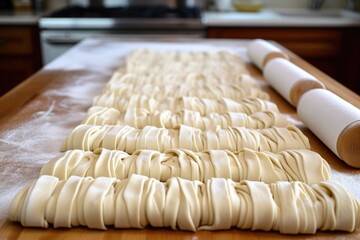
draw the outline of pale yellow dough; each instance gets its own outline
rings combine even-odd
[[[200,87],[209,86],[224,85],[239,86],[246,89],[255,88],[259,89],[259,85],[256,80],[247,74],[240,74],[230,79],[224,79],[224,76],[219,77],[221,78],[216,77],[210,73],[192,72],[193,73],[176,72],[160,73],[156,74],[150,72],[145,75],[128,72],[122,69],[114,73],[108,83],[107,83],[105,88],[106,90],[117,89],[119,85],[126,84],[141,86],[145,85],[149,85],[162,87],[166,87],[167,85],[180,84],[185,85],[189,87]]]
[[[147,49],[139,49],[132,52],[126,59],[126,72],[147,76],[156,76],[160,78],[171,75],[183,76],[187,76],[188,74],[197,73],[204,75],[208,83],[212,83],[209,78],[216,79],[217,84],[234,81],[240,75],[248,72],[244,64],[239,57],[239,56],[225,51],[211,52],[200,51],[186,52],[164,51],[155,51]]]
[[[285,116],[276,111],[267,111],[257,112],[249,115],[241,112],[214,113],[210,113],[209,116],[203,116],[198,112],[188,110],[184,110],[174,113],[170,111],[156,111],[152,113],[149,112],[145,109],[128,109],[125,113],[121,113],[117,109],[98,106],[93,106],[88,110],[87,114],[82,121],[82,124],[91,125],[128,125],[135,128],[143,128],[146,126],[155,126],[155,127],[171,129],[183,125],[194,127],[204,130],[218,126],[225,128],[230,126],[235,127],[244,127],[252,129],[256,129],[267,128],[275,126],[280,127],[284,127],[289,124]]]
[[[148,97],[152,97],[158,100],[168,97],[173,97],[177,98],[186,96],[191,97],[216,99],[224,97],[236,100],[240,100],[251,97],[265,99],[269,100],[269,95],[258,87],[236,84],[220,84],[222,85],[203,83],[199,83],[187,84],[182,81],[175,78],[172,84],[157,83],[139,84],[139,81],[149,81],[139,76],[130,75],[130,76],[124,75],[118,82],[112,81],[109,82],[102,94],[105,95],[109,95],[114,94],[115,97],[130,97],[135,93],[139,95],[143,95]],[[134,81],[130,83],[125,83],[120,80],[127,77],[134,78]]]
[[[146,109],[149,112],[168,110],[174,112],[185,110],[197,111],[203,116],[212,113],[240,112],[250,114],[261,111],[278,111],[277,107],[274,103],[258,98],[248,98],[240,101],[236,101],[226,98],[212,99],[189,97],[174,98],[170,97],[165,98],[159,101],[153,98],[141,95],[134,95],[127,97],[118,96],[111,92],[109,95],[100,95],[94,98],[93,106],[100,106],[114,108],[123,113],[132,108]]]
[[[260,152],[248,149],[242,149],[241,151],[233,153],[227,150],[208,150],[204,152],[195,152],[188,150],[174,149],[168,150],[163,153],[152,150],[139,150],[130,155],[122,151],[102,149],[98,149],[93,152],[80,150],[70,150],[54,158],[41,169],[40,175],[51,175],[62,179],[66,179],[74,175],[85,177],[114,177],[118,179],[125,179],[134,174],[139,174],[157,179],[161,181],[165,181],[172,177],[179,177],[190,180],[197,180],[204,182],[214,177],[221,178],[227,178],[237,181],[245,180],[260,181],[267,183],[272,183],[278,181],[301,181],[307,183],[317,183],[324,180],[329,180],[330,176],[330,168],[326,161],[317,153],[309,150],[288,150],[280,152],[276,154],[269,152]]]
[[[56,177],[42,176],[31,183],[16,195],[10,207],[9,218],[13,221],[19,221],[25,227],[48,227],[49,223],[56,227],[85,226],[96,229],[104,229],[112,225],[116,228],[143,228],[149,225],[156,227],[169,227],[176,229],[193,231],[200,230],[224,230],[233,227],[241,229],[262,230],[267,231],[272,230],[287,234],[312,234],[319,230],[336,230],[353,232],[360,224],[360,204],[350,192],[337,183],[326,181],[311,185],[300,182],[287,182],[281,181],[267,185],[261,182],[246,181],[236,182],[222,178],[214,178],[204,183],[176,178],[171,178],[165,183],[144,176],[132,174],[127,180],[117,180],[113,178],[100,177],[95,179],[72,176],[67,180],[59,181]]]
[[[72,132],[69,137],[65,140],[61,149],[63,151],[74,149],[88,150],[92,151],[98,148],[106,148],[112,150],[120,150],[131,154],[139,149],[147,149],[156,150],[162,152],[169,149],[178,148],[186,149],[199,152],[204,150],[215,149],[238,151],[244,148],[249,148],[255,150],[277,152],[289,149],[310,149],[308,138],[296,127],[292,125],[282,128],[275,127],[263,129],[249,129],[241,127],[228,127],[224,129],[219,128],[202,131],[200,129],[182,125],[177,129],[167,129],[148,126],[142,129],[138,129],[125,125],[106,125],[102,126],[92,125],[78,125]]]

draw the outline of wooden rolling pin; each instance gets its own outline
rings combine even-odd
[[[265,66],[263,71],[265,79],[270,83],[272,87],[290,103],[294,106],[297,106],[299,100],[302,95],[306,92],[312,89],[317,88],[326,88],[323,84],[313,76],[286,59],[280,58],[275,58],[267,62]]]
[[[331,92],[323,89],[314,89],[305,93],[300,99],[297,110],[300,117],[307,127],[326,145],[341,159],[349,165],[353,167],[360,168],[360,109],[357,108]]]
[[[247,48],[247,53],[250,59],[258,68],[262,70],[268,61],[275,58],[280,58],[289,59],[288,55],[281,51],[281,50],[270,43],[269,42],[262,39],[256,39],[251,42],[250,43]]]

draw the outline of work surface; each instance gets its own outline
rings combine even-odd
[[[212,232],[208,231],[188,232],[149,228],[142,230],[133,229],[127,230],[119,230],[111,228],[106,231],[92,230],[85,228],[63,229],[46,229],[24,228],[18,223],[13,223],[7,220],[7,213],[10,202],[16,193],[31,180],[35,179],[39,176],[40,168],[53,157],[59,155],[61,144],[74,127],[78,125],[88,109],[92,104],[92,99],[99,94],[112,74],[120,65],[124,64],[124,58],[133,48],[153,48],[185,50],[191,49],[204,50],[229,50],[238,54],[247,62],[248,69],[259,82],[265,91],[269,93],[272,101],[276,103],[281,111],[309,137],[313,150],[321,154],[330,164],[332,171],[332,180],[342,184],[348,188],[360,199],[360,170],[349,167],[339,159],[310,132],[305,127],[296,115],[295,109],[291,106],[263,81],[261,73],[247,60],[245,47],[248,41],[209,41],[199,40],[198,42],[182,40],[164,43],[138,42],[123,42],[116,40],[89,39],[84,41],[46,67],[0,99],[0,235],[0,239],[96,239],[104,238],[161,239],[195,239],[199,238],[224,239],[233,238],[256,239],[263,238],[274,239],[278,238],[287,239],[290,235],[282,235],[275,232],[243,231],[236,229]],[[356,106],[360,108],[360,97],[347,89],[296,56],[290,53],[293,62],[319,78],[328,88]],[[315,239],[342,237],[360,239],[360,228],[353,233],[335,232],[319,232],[315,235],[298,235],[291,238],[311,238]]]

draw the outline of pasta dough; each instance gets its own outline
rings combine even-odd
[[[240,74],[229,79],[224,79],[223,75],[219,78],[214,76],[209,73],[194,72],[188,73],[181,72],[176,72],[160,73],[156,74],[150,72],[145,75],[127,72],[122,69],[120,69],[113,74],[110,80],[106,85],[105,89],[109,90],[112,89],[116,89],[119,85],[124,84],[135,84],[139,86],[147,85],[160,86],[164,87],[164,86],[178,83],[182,83],[184,85],[194,87],[224,85],[230,85],[228,84],[239,86],[246,88],[259,88],[258,84],[254,78],[247,74]]]
[[[160,77],[171,74],[175,74],[185,76],[191,73],[197,72],[205,75],[207,80],[209,76],[218,80],[218,83],[222,83],[230,81],[234,79],[242,74],[247,72],[245,65],[237,55],[225,51],[211,52],[213,53],[197,51],[187,52],[155,51],[147,49],[139,49],[132,52],[126,59],[126,72],[140,74],[145,76],[152,75]]]
[[[124,151],[131,154],[139,149],[149,149],[163,152],[168,149],[179,148],[186,149],[198,152],[209,149],[226,149],[232,151],[238,151],[244,148],[249,148],[255,150],[277,152],[289,149],[311,149],[307,138],[299,129],[292,125],[285,128],[249,129],[241,127],[229,127],[225,129],[218,128],[202,131],[198,128],[194,128],[182,125],[177,129],[167,129],[148,126],[142,129],[136,129],[126,125],[115,125],[111,126],[107,125],[102,126],[90,125],[78,125],[65,141],[61,149],[62,151],[74,149],[88,150],[92,151],[98,148],[114,149]]]
[[[309,185],[299,182],[285,182],[281,181],[267,185],[261,182],[243,181],[238,183],[221,178],[214,178],[204,183],[176,178],[171,178],[165,183],[144,176],[132,174],[130,178],[122,181],[112,178],[100,177],[95,179],[72,176],[68,180],[60,181],[56,177],[42,176],[33,182],[18,193],[11,204],[9,218],[13,221],[19,221],[23,226],[32,227],[47,227],[51,223],[55,228],[60,227],[84,226],[97,229],[104,229],[108,226],[113,225],[117,228],[143,228],[147,225],[192,231],[201,230],[219,230],[234,227],[241,229],[262,230],[266,231],[273,230],[288,234],[295,234],[299,233],[308,234],[314,233],[318,230],[329,230],[354,231],[360,224],[359,203],[351,193],[337,183],[326,181],[317,184]]]
[[[160,101],[140,95],[134,95],[130,97],[126,97],[118,96],[111,92],[109,95],[105,94],[94,97],[93,106],[99,106],[115,108],[122,113],[126,112],[127,109],[136,108],[145,109],[151,113],[157,110],[158,111],[168,110],[174,112],[185,110],[198,111],[202,115],[208,115],[215,112],[219,113],[232,112],[242,112],[247,114],[251,114],[260,111],[278,111],[277,106],[273,103],[266,100],[255,98],[248,98],[238,102],[227,98],[214,99],[210,99],[190,97],[172,98],[171,96]]]
[[[104,176],[125,179],[134,174],[139,174],[157,179],[161,181],[165,181],[172,177],[180,177],[184,179],[197,180],[204,182],[214,177],[221,178],[227,178],[237,181],[245,180],[262,181],[266,183],[270,183],[278,181],[301,181],[311,184],[330,179],[330,168],[326,161],[318,154],[312,151],[306,150],[287,150],[276,154],[268,152],[260,152],[246,149],[233,153],[227,150],[209,150],[199,153],[188,150],[174,149],[168,150],[163,153],[152,150],[139,150],[130,155],[121,151],[102,149],[98,149],[93,152],[78,150],[70,150],[53,159],[42,168],[40,174],[43,175],[52,175],[62,179],[66,179],[73,175],[85,177],[85,176],[98,177]]]
[[[210,113],[209,116],[203,116],[198,112],[188,110],[184,110],[174,113],[170,111],[157,111],[150,113],[145,109],[128,109],[124,114],[120,113],[117,109],[98,106],[94,106],[89,109],[87,114],[82,121],[82,124],[93,125],[128,125],[137,128],[143,128],[148,125],[163,128],[171,129],[183,125],[194,127],[204,130],[218,126],[225,128],[229,126],[251,128],[256,129],[274,127],[272,126],[283,127],[289,124],[285,116],[276,111],[269,111],[257,112],[250,115],[238,112],[216,113]]]
[[[114,94],[116,97],[120,96],[125,97],[129,97],[135,93],[141,95],[154,98],[158,100],[169,97],[173,97],[177,98],[185,96],[201,98],[217,99],[223,97],[229,98],[235,100],[240,100],[251,97],[265,99],[269,100],[269,95],[265,92],[258,88],[251,88],[233,85],[221,85],[217,86],[209,85],[196,86],[192,86],[181,84],[162,85],[162,86],[150,84],[145,85],[133,84],[119,84],[116,86],[112,86],[111,89],[105,89],[104,95]]]
[[[201,98],[217,99],[223,97],[224,97],[236,100],[240,100],[251,97],[265,99],[269,100],[269,95],[258,87],[250,87],[245,85],[225,84],[220,85],[206,84],[187,85],[180,82],[169,84],[145,84],[141,85],[137,83],[137,79],[141,77],[135,77],[134,82],[130,84],[120,82],[116,84],[113,83],[108,86],[103,93],[105,95],[113,94],[116,96],[129,97],[135,93],[160,100],[167,97],[173,97],[177,98],[185,96]]]

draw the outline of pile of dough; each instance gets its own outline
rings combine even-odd
[[[148,64],[148,69],[151,69],[152,65],[164,65],[166,66],[173,62],[178,63],[196,63],[204,65],[211,64],[226,64],[231,66],[231,64],[244,66],[244,64],[239,57],[239,56],[228,51],[198,51],[200,50],[192,51],[177,51],[145,49],[139,48],[130,53],[126,58],[126,63],[130,65],[135,64],[145,64],[142,66],[144,69],[144,65]],[[135,69],[138,66],[134,66]],[[141,68],[141,66],[138,67]]]
[[[229,98],[235,100],[240,100],[251,97],[255,98],[259,98],[269,100],[269,95],[265,92],[258,88],[252,88],[234,85],[211,85],[209,84],[197,86],[186,85],[181,83],[165,85],[156,85],[152,84],[140,85],[136,82],[132,84],[127,84],[121,83],[111,87],[111,89],[105,89],[103,95],[108,95],[112,94],[117,97],[119,96],[126,97],[130,97],[135,93],[137,94],[155,98],[155,99],[160,100],[169,97],[179,98],[184,96],[201,98],[216,99],[223,97]]]
[[[233,151],[238,151],[244,148],[249,148],[255,150],[277,152],[290,149],[310,149],[309,140],[299,129],[292,125],[282,128],[277,127],[262,129],[248,129],[241,127],[229,127],[225,129],[218,128],[201,131],[200,129],[182,125],[177,129],[167,129],[148,126],[142,129],[136,129],[126,125],[106,125],[102,126],[94,125],[78,125],[72,132],[69,137],[65,140],[61,149],[62,151],[74,149],[88,150],[92,151],[98,148],[104,148],[112,150],[120,150],[131,154],[140,149],[149,149],[163,152],[170,149],[179,148],[190,150],[198,152],[210,149],[221,149]]]
[[[121,84],[129,84],[146,85],[161,86],[173,84],[180,83],[187,86],[200,87],[206,85],[213,85],[213,86],[225,84],[229,84],[239,86],[246,88],[259,88],[257,81],[248,74],[241,74],[233,78],[225,80],[222,78],[218,78],[208,74],[196,72],[194,73],[188,73],[184,74],[183,72],[177,73],[172,72],[160,75],[159,74],[149,73],[146,75],[131,73],[127,72],[120,68],[118,71],[114,73],[110,80],[106,85],[105,89],[115,89]]]
[[[115,108],[119,110],[123,114],[127,109],[136,108],[145,109],[150,112],[168,110],[172,112],[176,112],[184,110],[198,111],[202,116],[215,112],[219,113],[232,112],[242,112],[248,114],[254,113],[260,111],[279,111],[276,105],[269,101],[257,98],[249,98],[239,101],[235,101],[227,98],[213,99],[190,97],[173,98],[169,97],[163,99],[159,101],[142,95],[133,95],[129,97],[123,97],[111,92],[112,93],[100,95],[94,98],[93,106],[99,106]]]
[[[228,178],[238,182],[242,180],[261,181],[267,183],[272,183],[278,181],[300,181],[311,184],[330,179],[330,168],[326,161],[317,153],[309,150],[289,150],[280,152],[276,154],[269,152],[260,152],[246,149],[233,153],[227,150],[208,150],[204,152],[195,152],[188,150],[174,149],[168,150],[163,153],[152,150],[139,150],[130,155],[122,151],[102,149],[98,149],[93,152],[80,150],[70,150],[53,159],[42,168],[40,174],[56,176],[61,179],[66,179],[71,176],[110,177],[114,177],[120,179],[125,179],[134,174],[139,174],[157,179],[161,181],[165,181],[172,177],[179,177],[190,180],[197,180],[204,182],[214,177],[221,178]]]
[[[132,52],[126,59],[126,71],[130,73],[134,73],[147,76],[148,75],[154,74],[159,76],[171,74],[177,74],[186,75],[190,73],[197,72],[220,79],[224,79],[226,81],[230,81],[236,77],[244,73],[248,73],[245,65],[237,55],[224,51],[211,52],[199,51],[187,52],[155,51],[147,49],[139,49]]]
[[[198,128],[202,130],[213,128],[217,126],[224,128],[231,126],[238,127],[244,127],[254,129],[268,128],[273,126],[284,127],[289,124],[285,116],[278,112],[268,111],[257,112],[250,115],[238,112],[218,113],[212,113],[208,116],[202,116],[199,112],[184,110],[173,114],[171,111],[157,111],[150,113],[145,109],[128,109],[124,114],[120,113],[117,109],[98,106],[93,106],[88,110],[87,114],[82,121],[82,124],[93,125],[128,125],[137,128],[143,128],[148,125],[163,128],[171,129],[181,125],[185,125]]]
[[[285,182],[281,181],[267,185],[261,182],[243,181],[237,183],[223,178],[214,178],[204,183],[176,178],[171,178],[165,183],[144,176],[132,174],[127,180],[118,180],[114,178],[99,177],[95,179],[73,176],[66,180],[60,181],[55,177],[45,175],[34,181],[17,194],[10,207],[9,218],[13,221],[19,221],[23,226],[47,228],[50,223],[56,228],[60,227],[85,226],[96,229],[103,229],[113,225],[117,228],[143,228],[149,225],[156,227],[169,227],[176,229],[193,231],[200,230],[219,230],[234,227],[241,229],[262,230],[266,231],[273,230],[288,234],[312,234],[318,230],[329,230],[354,231],[360,224],[360,204],[350,192],[337,183],[326,181],[311,185],[300,182]]]

